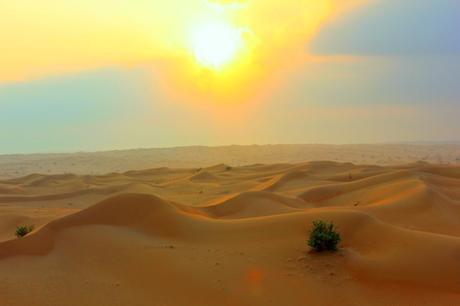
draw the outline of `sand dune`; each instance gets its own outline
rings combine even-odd
[[[190,178],[191,181],[198,181],[196,182],[203,181],[211,181],[211,182],[217,179],[217,177],[211,173],[207,171],[200,171],[199,173],[195,174],[192,176]]]
[[[253,191],[251,192],[244,192],[222,202],[202,209],[210,215],[210,216],[218,218],[239,218],[258,217],[292,212],[309,207],[309,205],[297,198],[293,198],[273,193],[259,191],[257,192]]]
[[[160,168],[99,175],[32,175],[0,181],[0,305],[12,306],[21,305],[204,305],[459,305],[460,298],[460,167],[420,163],[392,166],[372,166],[330,162],[309,162],[298,164],[284,164],[232,167],[222,164],[201,169],[180,169]],[[318,254],[310,252],[306,244],[307,235],[313,221],[318,219],[334,221],[343,237],[338,253]],[[22,240],[14,238],[14,228],[21,224],[35,224],[38,228]]]

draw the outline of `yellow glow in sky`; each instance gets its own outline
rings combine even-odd
[[[269,90],[284,82],[289,71],[301,65],[308,51],[308,43],[323,23],[335,13],[344,4],[363,0],[222,0],[118,1],[68,0],[64,1],[44,0],[5,1],[1,8],[0,28],[4,29],[0,43],[0,82],[18,81],[121,65],[141,65],[152,68],[160,77],[162,84],[169,92],[183,94],[188,100],[199,101],[248,100],[249,95],[258,92],[269,94]]]
[[[243,48],[242,29],[239,29],[224,21],[223,19],[219,21],[207,22],[195,26],[191,29],[190,38],[190,46],[198,63],[208,68],[218,69],[236,59],[236,57],[239,50]]]

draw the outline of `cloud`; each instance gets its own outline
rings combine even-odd
[[[363,0],[281,0],[217,1],[192,0],[150,1],[71,0],[58,2],[51,0],[24,0],[2,3],[2,17],[0,21],[0,28],[5,29],[2,33],[0,65],[0,82],[31,80],[53,75],[67,74],[117,65],[150,64],[164,70],[165,78],[171,76],[169,81],[174,91],[182,91],[201,100],[225,99],[232,93],[233,99],[252,96],[246,92],[269,88],[282,79],[302,61],[305,54],[305,46],[323,24],[347,4],[359,2]],[[212,74],[194,65],[195,60],[189,45],[189,30],[198,22],[213,18],[225,18],[236,27],[244,29],[245,51],[228,74]]]
[[[460,54],[460,21],[459,17],[460,11],[460,1],[456,0],[370,0],[368,4],[334,20],[322,28],[310,46],[313,53],[320,54],[390,55],[441,54]]]

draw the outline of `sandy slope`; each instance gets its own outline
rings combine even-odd
[[[417,163],[400,166],[358,166],[350,163],[310,162],[299,164],[256,165],[237,167],[221,165],[200,169],[174,169],[162,168],[97,176],[63,175],[34,175],[0,181],[0,249],[0,305],[79,305],[382,305],[460,305],[460,167]],[[309,252],[306,240],[312,221],[318,219],[331,220],[337,224],[343,239],[339,253],[317,254]],[[32,223],[40,227],[24,239],[14,239],[13,234],[16,225]]]

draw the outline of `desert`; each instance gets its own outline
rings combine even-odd
[[[0,306],[460,306],[460,0],[51,0],[0,1]]]
[[[217,165],[201,168],[156,168],[98,175],[52,174],[35,174],[2,180],[0,202],[0,295],[2,305],[325,305],[456,305],[460,300],[460,218],[460,166],[422,162],[388,166],[326,161],[309,161],[301,163],[257,164],[243,166]],[[316,253],[306,243],[314,220],[330,221],[336,225],[342,239],[336,252]],[[14,236],[16,226],[34,224],[34,231],[21,239]]]

